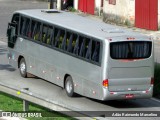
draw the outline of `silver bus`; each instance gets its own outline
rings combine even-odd
[[[22,77],[27,77],[28,73],[29,73],[44,79],[57,85],[64,88],[68,96],[72,97],[77,93],[83,96],[105,101],[105,100],[128,99],[148,98],[152,97],[154,77],[154,51],[152,39],[149,37],[110,25],[75,14],[67,12],[54,10],[37,9],[35,10],[22,10],[14,12],[12,20],[8,25],[7,35],[8,37],[8,47],[9,51],[8,55],[9,63],[14,67],[19,69]]]

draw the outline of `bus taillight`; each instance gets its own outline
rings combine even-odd
[[[151,81],[151,85],[155,84],[154,83],[154,78],[152,76]]]
[[[108,87],[108,79],[105,80],[104,79],[102,84],[104,87]]]

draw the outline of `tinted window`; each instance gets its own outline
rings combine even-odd
[[[81,35],[76,34],[73,32],[64,30],[57,28],[54,29],[54,34],[53,47],[56,47],[64,51],[65,53],[66,51],[78,57],[85,59],[85,60],[99,63],[100,62],[99,57],[100,59],[100,42]]]
[[[78,35],[71,32],[67,32],[66,39],[66,50],[69,52],[73,53],[74,48],[75,46],[76,40],[78,37]]]
[[[147,42],[137,41],[139,42],[135,41],[137,42],[121,42],[111,43],[110,46],[110,54],[113,59],[135,59],[146,58],[150,57],[151,53],[151,49],[152,45],[151,42]]]
[[[65,30],[60,30],[62,29],[55,28],[54,32],[55,30],[54,35],[54,40],[53,45],[58,48],[62,48],[62,42],[65,38],[66,34],[65,36]]]
[[[52,34],[53,30],[51,26],[47,25],[43,25],[42,31],[42,35],[41,40],[42,42],[48,45],[51,45]]]
[[[76,38],[75,44],[74,41],[73,42],[75,45],[74,46],[73,53],[77,55],[78,56],[88,59],[95,62],[99,62],[100,50],[100,42],[87,38],[87,37],[80,36]]]
[[[77,34],[71,31],[67,31],[66,29],[57,27],[52,27],[52,25],[48,24],[43,24],[39,21],[33,20],[26,17],[21,17],[20,28],[20,33],[22,36],[27,37],[34,41],[38,41],[44,45],[51,46],[51,44],[53,48],[57,48],[65,53],[67,52],[68,54],[76,56],[78,58],[89,61],[90,62],[94,62],[98,63],[100,62],[99,57],[100,59],[100,42],[89,38],[85,36]]]
[[[100,57],[100,42],[98,41],[92,41],[92,46],[91,57],[92,61],[94,61],[99,62],[100,60],[99,61]]]
[[[34,21],[32,23],[31,29],[32,35],[32,39],[39,41],[40,41],[40,34],[41,36],[40,32],[41,33],[40,29],[41,31],[41,26],[42,26],[40,22]]]
[[[30,26],[31,28],[31,22],[29,18],[23,17],[21,18],[20,29],[20,34],[27,37],[31,37]]]

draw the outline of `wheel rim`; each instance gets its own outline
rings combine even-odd
[[[26,68],[26,66],[24,62],[22,62],[20,66],[20,70],[22,74],[25,74]]]
[[[70,93],[72,92],[73,87],[71,81],[68,81],[66,85],[67,92]]]

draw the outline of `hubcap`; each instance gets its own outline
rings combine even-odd
[[[25,74],[26,68],[25,63],[23,61],[20,66],[20,70],[22,74]]]
[[[66,86],[68,93],[71,93],[73,87],[71,81],[68,81],[66,85]]]

